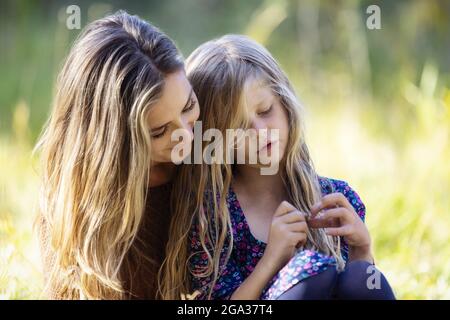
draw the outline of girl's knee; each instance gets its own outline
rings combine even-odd
[[[278,299],[281,300],[322,300],[331,298],[337,281],[338,273],[334,267],[330,267],[322,272],[316,275],[310,277],[301,281],[289,289],[281,295]]]
[[[338,280],[337,291],[336,289],[338,299],[360,299],[364,300],[381,299],[388,300],[395,299],[393,292],[385,276],[372,264],[366,261],[361,261],[359,260],[348,263],[344,271],[339,275]]]

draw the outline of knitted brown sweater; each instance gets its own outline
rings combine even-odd
[[[162,262],[165,256],[165,247],[168,237],[168,232],[170,221],[170,212],[169,208],[171,184],[159,187],[150,189],[150,196],[146,206],[146,210],[142,220],[140,229],[133,245],[126,257],[121,269],[121,276],[124,290],[128,299],[157,299],[157,273]],[[51,247],[49,239],[49,226],[42,218],[39,222],[39,234],[41,249],[41,254],[43,262],[44,280],[47,284],[49,273],[54,262],[54,249]],[[45,298],[52,299],[70,299],[74,297],[59,294],[56,289],[49,285],[45,292]]]

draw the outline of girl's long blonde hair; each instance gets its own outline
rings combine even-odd
[[[47,277],[47,289],[51,291],[51,295],[62,298],[119,299],[127,297],[122,276],[127,254],[135,249],[135,240],[146,206],[150,167],[151,139],[148,124],[148,110],[161,95],[166,75],[183,69],[184,65],[181,55],[173,42],[157,28],[135,16],[120,11],[115,14],[93,22],[86,27],[73,46],[57,79],[56,94],[51,115],[36,147],[42,154],[42,189],[39,219],[39,232],[47,234],[49,250],[52,254],[52,266]]]
[[[224,134],[226,129],[242,127],[244,110],[243,101],[247,81],[252,78],[263,80],[273,91],[287,111],[289,122],[289,141],[280,168],[289,199],[295,207],[308,214],[312,205],[321,197],[320,185],[305,142],[302,108],[287,78],[276,61],[265,48],[245,36],[227,35],[216,40],[210,41],[197,48],[186,61],[188,77],[198,98],[201,109],[200,119],[203,123],[203,129],[217,128]],[[163,280],[161,284],[162,297],[169,299],[179,299],[181,294],[191,292],[190,278],[192,273],[199,277],[208,277],[210,283],[207,297],[211,298],[212,289],[231,252],[233,243],[230,219],[226,203],[226,196],[232,179],[233,167],[229,164],[203,164],[197,165],[184,165],[176,182],[173,195],[176,201],[163,270]],[[343,266],[339,238],[327,236],[322,229],[311,229],[308,234],[308,240],[305,247],[318,250],[335,257],[339,268]],[[189,263],[190,259],[196,252],[189,254],[189,233],[194,218],[198,226],[197,235],[200,240],[202,249],[200,253],[207,257],[207,268],[197,268]],[[186,186],[190,186],[190,191],[186,192]]]

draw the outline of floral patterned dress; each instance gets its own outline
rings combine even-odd
[[[264,253],[266,244],[253,236],[235,193],[230,189],[227,198],[227,205],[231,218],[233,237],[233,246],[230,258],[226,264],[222,264],[220,274],[212,292],[211,299],[229,299],[232,294],[251,273]],[[299,282],[311,276],[317,275],[330,267],[335,267],[336,263],[334,258],[312,250],[301,250],[282,268],[266,286],[260,298],[269,300],[274,299]],[[207,299],[207,295],[211,281],[210,277],[195,276],[199,270],[203,270],[207,264],[207,255],[202,249],[198,235],[198,225],[194,221],[190,236],[190,270],[195,271],[191,278],[193,289],[200,292],[196,299]],[[319,177],[322,195],[339,192],[344,195],[363,221],[365,217],[365,206],[356,192],[344,181],[329,178]],[[348,245],[342,240],[342,255],[345,261],[348,257]],[[229,245],[225,245],[222,252],[224,258]]]

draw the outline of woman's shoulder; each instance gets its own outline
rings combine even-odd
[[[365,220],[366,209],[365,205],[361,199],[359,195],[349,184],[349,183],[343,180],[340,180],[327,177],[319,176],[318,178],[320,187],[321,189],[322,195],[325,195],[337,192],[342,193],[353,207],[362,220]]]

